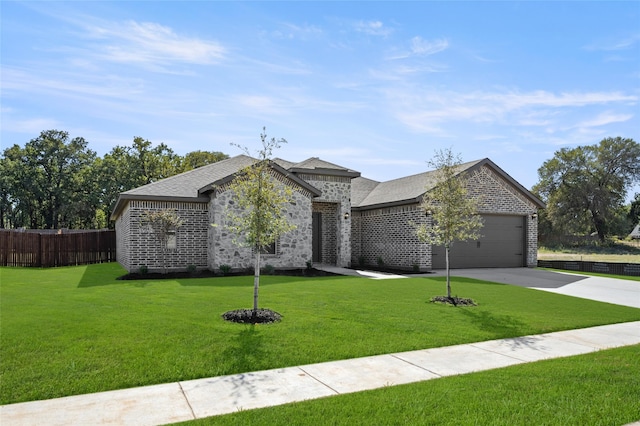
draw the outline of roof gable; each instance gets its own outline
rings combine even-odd
[[[369,183],[356,179],[352,183],[352,206],[361,208],[385,205],[395,205],[419,202],[422,196],[437,183],[437,171],[429,171],[380,183],[374,187]],[[464,171],[468,170],[479,163],[479,160],[461,164],[456,174],[460,174]],[[372,188],[366,196],[362,196],[368,188]],[[354,189],[358,195],[354,197]],[[354,204],[354,198],[359,202]]]
[[[197,196],[199,189],[207,184],[218,180],[235,173],[244,168],[249,166],[258,160],[245,155],[239,155],[176,175],[124,192],[120,195],[125,195],[165,197],[192,197]]]
[[[317,157],[312,157],[299,163],[294,164],[287,168],[290,171],[294,173],[308,173],[324,175],[331,175],[349,177],[354,178],[360,176],[360,172],[355,171],[329,162],[322,160]]]
[[[371,180],[361,179],[353,179],[352,184],[352,206],[357,209],[367,209],[398,205],[417,203],[421,201],[423,195],[437,184],[437,171],[433,170],[418,174],[378,183],[374,185]],[[540,208],[544,208],[545,204],[512,178],[488,158],[469,162],[458,165],[457,175],[478,169],[484,166],[488,166],[502,178],[524,195],[531,201]]]
[[[128,200],[159,200],[208,202],[209,198],[204,194],[215,186],[232,179],[239,172],[255,163],[259,160],[246,155],[239,155],[173,176],[121,193],[111,216],[112,220],[118,216]],[[276,162],[272,160],[271,165],[278,172],[316,196],[321,195],[319,190],[288,171]]]

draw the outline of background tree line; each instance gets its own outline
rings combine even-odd
[[[603,139],[599,144],[572,148],[564,148],[556,152],[553,158],[545,162],[538,170],[539,180],[533,189],[547,204],[547,208],[539,212],[539,237],[542,242],[560,242],[564,236],[575,236],[584,237],[596,234],[599,242],[605,242],[611,236],[626,237],[640,220],[640,193],[636,193],[631,204],[624,204],[630,189],[640,181],[640,145],[632,139],[617,137]]]
[[[119,193],[183,172],[228,158],[228,155],[218,152],[198,151],[190,152],[183,156],[178,155],[164,143],[154,146],[151,142],[136,136],[130,146],[117,146],[102,157],[98,157],[95,152],[88,148],[88,142],[82,137],[71,138],[66,131],[48,130],[28,142],[22,147],[16,144],[4,150],[0,159],[0,228],[63,229],[99,229],[111,226],[109,218]]]
[[[108,220],[119,193],[183,172],[228,158],[226,154],[219,152],[196,151],[180,156],[164,143],[156,145],[140,137],[135,137],[130,146],[117,146],[100,158],[89,148],[87,141],[81,137],[71,138],[67,132],[48,129],[22,147],[16,144],[4,150],[0,159],[0,228],[60,229],[97,229],[113,226]],[[542,240],[564,235],[586,236],[596,233],[601,241],[612,235],[626,236],[640,219],[640,194],[629,204],[625,204],[629,190],[640,181],[640,144],[631,139],[617,138],[604,138],[599,144],[559,150],[538,169],[539,181],[531,190],[547,203],[547,209],[539,212],[539,233]]]

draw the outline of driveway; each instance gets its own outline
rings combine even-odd
[[[638,308],[640,308],[640,282],[622,279],[588,276],[572,273],[549,271],[530,268],[487,268],[485,269],[451,269],[451,275],[509,284],[567,295]],[[436,270],[435,275],[445,275],[445,270]]]

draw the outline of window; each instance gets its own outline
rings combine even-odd
[[[274,243],[262,248],[260,252],[262,254],[272,255],[276,255],[277,253],[277,245],[275,241]]]
[[[167,231],[166,248],[168,250],[175,250],[177,249],[177,245],[176,230],[172,229]]]

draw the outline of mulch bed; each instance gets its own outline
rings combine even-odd
[[[227,312],[222,315],[222,318],[227,321],[238,323],[251,324],[264,324],[278,322],[281,320],[282,316],[278,313],[269,309],[260,308],[254,313],[252,309],[239,309]]]
[[[452,297],[442,296],[436,296],[431,299],[431,302],[436,303],[440,303],[447,304],[455,306],[477,306],[474,300],[469,298]]]

